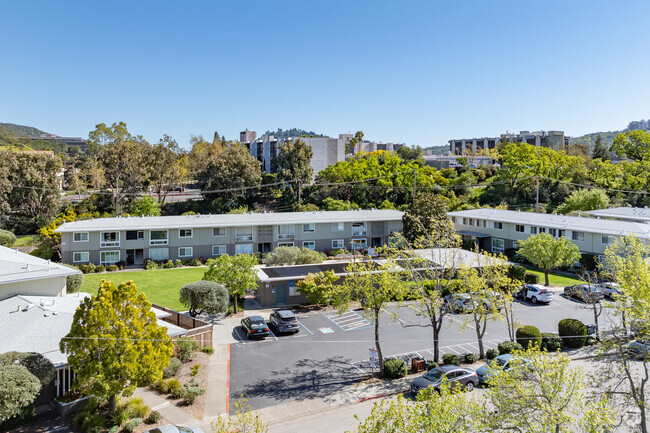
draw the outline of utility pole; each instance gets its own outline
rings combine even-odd
[[[535,212],[538,212],[539,210],[539,181],[538,176],[535,176],[536,194],[536,199]]]
[[[299,207],[301,204],[301,184],[302,182],[299,178],[298,183],[298,201]]]
[[[417,175],[417,169],[414,169],[414,177],[413,194],[413,202],[415,202],[416,194]]]

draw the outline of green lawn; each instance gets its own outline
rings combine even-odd
[[[98,290],[99,282],[103,279],[110,281],[117,285],[122,282],[133,280],[138,290],[144,292],[150,302],[175,310],[183,310],[187,309],[179,302],[179,291],[182,286],[188,283],[202,279],[206,268],[204,267],[190,267],[192,268],[169,269],[161,270],[121,272],[94,274],[85,274],[84,282],[80,291],[82,291],[94,294]]]
[[[549,282],[551,285],[563,287],[578,284],[582,284],[585,282],[577,278],[573,278],[566,275],[555,272],[552,271],[549,275]],[[528,265],[523,265],[527,270],[529,272],[534,273],[539,275],[541,284],[544,284],[545,280],[543,271],[542,273],[539,269]]]

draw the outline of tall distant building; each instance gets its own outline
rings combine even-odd
[[[569,137],[565,136],[563,131],[521,131],[517,134],[510,133],[502,134],[498,137],[489,138],[489,137],[466,139],[457,139],[449,140],[450,153],[457,155],[462,155],[471,153],[475,154],[480,151],[484,151],[494,148],[498,144],[503,141],[528,143],[532,145],[552,148],[554,150],[566,150],[569,142]]]

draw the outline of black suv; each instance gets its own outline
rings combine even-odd
[[[271,313],[269,323],[275,328],[278,333],[290,332],[295,333],[299,332],[299,326],[298,321],[293,312],[289,310],[279,310]]]

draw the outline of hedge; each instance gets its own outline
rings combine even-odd
[[[511,341],[508,340],[503,342],[498,345],[498,351],[499,355],[508,354],[512,353],[516,350],[522,350],[522,346],[519,343]]]
[[[403,360],[399,359],[389,359],[384,362],[384,374],[387,379],[395,379],[403,377],[407,375],[407,369],[406,364]]]
[[[0,245],[7,247],[9,247],[13,246],[17,239],[15,235],[11,232],[6,230],[1,230],[0,228]]]
[[[550,352],[554,352],[562,348],[562,340],[557,334],[551,333],[542,333],[542,348]]]
[[[527,284],[539,284],[540,280],[540,276],[538,274],[530,272],[526,272],[524,276],[524,282]]]
[[[454,365],[459,366],[460,362],[458,356],[454,354],[448,353],[443,355],[442,360],[445,365]]]
[[[513,265],[509,270],[510,277],[519,281],[524,281],[527,272],[525,267],[518,265]]]
[[[517,343],[526,348],[530,346],[534,346],[540,349],[542,342],[542,335],[538,328],[534,326],[527,325],[517,328],[516,333],[516,339]]]
[[[499,355],[499,353],[497,349],[491,349],[493,348],[489,349],[488,349],[486,353],[486,358],[487,360],[491,360],[495,358]]]
[[[587,328],[584,323],[576,319],[562,319],[558,324],[558,331],[559,337],[561,337],[564,345],[568,347],[577,348],[583,347],[585,345],[587,338]]]

